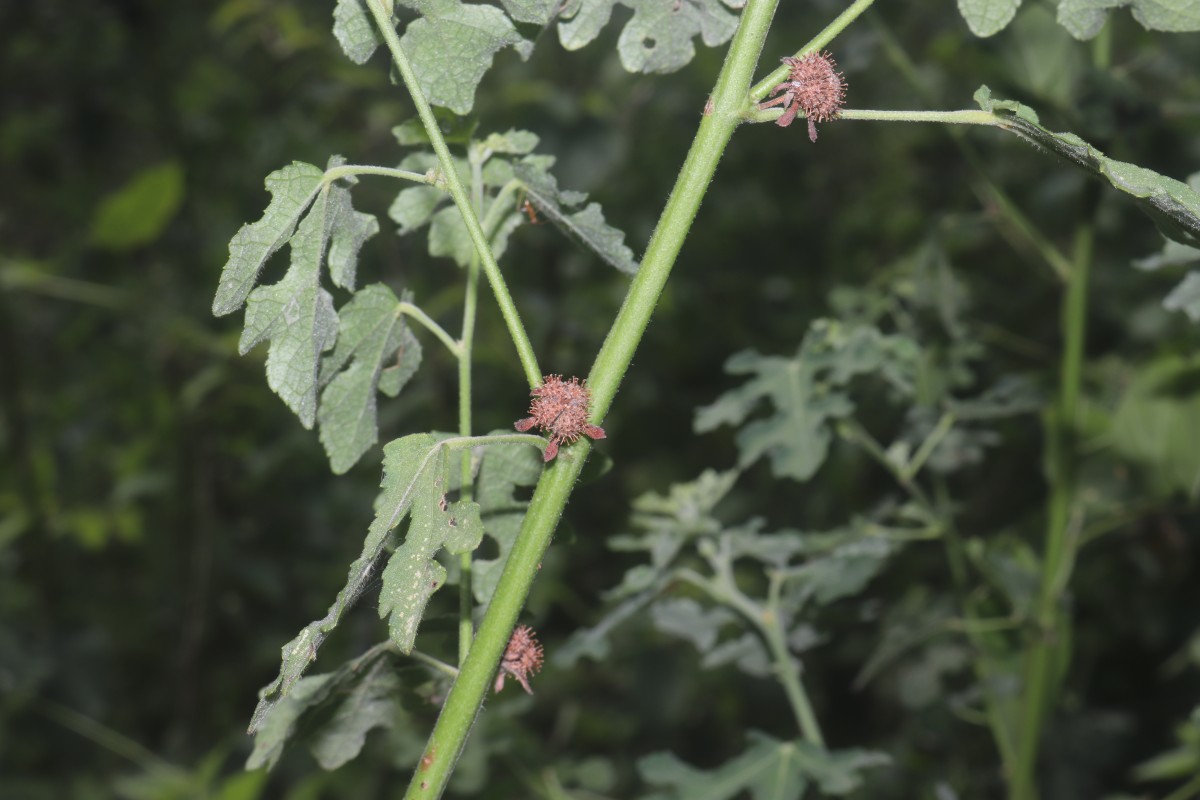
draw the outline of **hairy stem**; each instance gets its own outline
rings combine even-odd
[[[397,313],[407,316],[420,324],[438,338],[456,359],[462,359],[462,345],[456,341],[435,321],[419,307],[409,302],[401,302],[398,307]]]
[[[1064,345],[1060,370],[1060,392],[1048,434],[1048,460],[1052,485],[1048,511],[1045,550],[1041,567],[1041,583],[1033,620],[1035,628],[1025,659],[1023,703],[1019,725],[1016,760],[1010,780],[1010,797],[1014,800],[1032,800],[1037,796],[1035,771],[1042,726],[1052,704],[1058,677],[1064,665],[1064,648],[1070,622],[1061,606],[1079,543],[1078,526],[1071,520],[1076,491],[1074,446],[1081,391],[1087,306],[1088,273],[1092,257],[1094,231],[1091,223],[1080,225],[1075,238],[1074,259],[1061,310]]]
[[[359,175],[375,175],[391,177],[421,183],[430,184],[434,182],[429,174],[371,165],[343,165],[326,170],[324,176],[324,183],[330,183],[340,178]]]
[[[628,295],[598,355],[589,378],[593,396],[592,418],[599,421],[608,409],[637,347],[726,145],[739,121],[739,113],[778,0],[748,0],[712,95],[713,113],[704,117]],[[468,657],[447,697],[405,797],[409,800],[441,797],[480,708],[544,554],[590,450],[590,442],[583,440],[565,449],[543,473]]]
[[[421,89],[392,23],[390,5],[386,0],[368,0],[367,4],[390,52],[394,63],[414,103],[440,164],[443,179],[464,221],[515,347],[528,383],[532,387],[540,386],[542,375],[534,351],[514,303],[467,194],[430,106]]]

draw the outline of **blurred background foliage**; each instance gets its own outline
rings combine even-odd
[[[404,787],[436,709],[413,707],[406,725],[370,734],[364,756],[328,774],[303,750],[287,751],[272,774],[240,772],[251,743],[243,733],[256,692],[277,670],[280,645],[327,607],[360,545],[380,476],[378,447],[345,477],[333,478],[319,444],[264,385],[261,351],[237,358],[238,323],[208,313],[229,237],[264,208],[263,176],[292,160],[396,164],[402,156],[389,131],[414,113],[377,56],[363,69],[345,60],[330,34],[330,2],[255,0],[193,3],[45,1],[0,8],[0,172],[7,187],[0,226],[0,798],[392,797]],[[1200,418],[1196,323],[1160,305],[1179,273],[1137,271],[1130,263],[1160,250],[1163,239],[1129,201],[993,130],[968,133],[977,170],[940,126],[849,122],[822,125],[820,142],[764,124],[737,132],[606,427],[614,470],[576,493],[527,612],[549,650],[600,616],[601,596],[635,561],[605,548],[606,538],[628,532],[631,499],[737,462],[732,430],[693,434],[694,411],[738,383],[720,367],[736,351],[792,354],[815,317],[871,318],[894,328],[902,307],[945,384],[976,392],[1014,374],[1048,396],[1057,382],[1060,285],[987,197],[981,175],[1001,186],[1052,243],[1067,251],[1077,222],[1096,204],[1097,234],[1087,337],[1084,493],[1109,523],[1087,534],[1071,593],[1078,630],[1062,703],[1047,737],[1042,777],[1047,797],[1158,796],[1200,762],[1193,708],[1200,700],[1200,561],[1196,545]],[[1093,69],[1092,49],[1055,25],[1052,6],[1028,1],[1011,27],[991,40],[972,37],[951,3],[883,2],[832,46],[849,83],[849,107],[967,109],[979,84],[1037,108],[1048,128],[1073,131],[1110,154],[1180,179],[1200,169],[1200,37],[1146,33],[1122,11],[1111,19],[1111,69]],[[774,683],[746,678],[730,666],[704,671],[693,648],[659,634],[647,620],[624,627],[607,659],[541,673],[533,699],[507,692],[488,705],[455,781],[457,794],[498,797],[632,797],[636,757],[666,749],[703,768],[741,752],[747,727],[787,739],[795,730]],[[831,605],[803,673],[832,746],[881,749],[895,760],[858,793],[861,797],[998,797],[1003,783],[991,738],[974,717],[967,642],[938,636],[869,681],[855,680],[882,637],[907,611],[927,613],[951,598],[945,556],[936,542],[907,547],[854,603]],[[566,54],[548,32],[527,62],[502,52],[476,97],[482,131],[529,128],[557,158],[560,185],[589,192],[637,252],[645,245],[696,125],[722,53],[701,48],[691,66],[671,76],[629,76],[619,67],[613,27],[588,49]],[[544,366],[582,375],[624,293],[624,281],[548,226],[522,226],[503,264]],[[1013,574],[1041,534],[1044,499],[1042,420],[1035,412],[1007,419],[945,478],[959,527]],[[819,530],[845,524],[896,494],[888,472],[840,438],[812,482],[776,481],[765,464],[750,467],[726,501],[730,519],[763,516],[771,527]],[[430,260],[420,239],[386,235],[392,184],[364,179],[355,204],[380,216],[386,232],[366,244],[359,279],[408,287],[428,312],[454,327],[462,288],[458,268]],[[506,427],[523,414],[528,395],[494,305],[484,302],[477,349],[477,430]],[[429,347],[426,366],[401,399],[381,405],[382,438],[455,427],[455,366]],[[841,8],[826,0],[782,4],[763,61],[794,51]],[[318,670],[362,653],[382,637],[382,625],[365,606],[326,644]],[[877,391],[858,395],[857,424],[886,443],[901,434],[906,414]]]

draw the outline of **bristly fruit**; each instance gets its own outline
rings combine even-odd
[[[533,399],[529,412],[531,416],[514,423],[518,431],[527,431],[536,426],[549,436],[550,441],[544,452],[544,461],[548,462],[554,459],[562,443],[572,443],[583,435],[595,440],[606,438],[605,430],[588,422],[590,410],[590,393],[586,385],[573,376],[568,382],[557,375],[544,376],[542,385],[532,390],[531,395]]]
[[[502,691],[506,677],[510,676],[517,680],[528,694],[533,694],[527,679],[541,669],[543,661],[543,650],[532,629],[524,625],[519,625],[514,629],[501,661],[500,667],[494,686],[494,692]]]
[[[817,140],[816,123],[828,121],[837,117],[843,105],[847,86],[842,74],[836,71],[836,62],[828,52],[808,54],[802,58],[784,57],[781,61],[792,69],[788,80],[775,86],[771,91],[774,97],[758,105],[760,109],[783,105],[784,112],[777,121],[778,126],[788,127],[801,110],[807,116],[809,136],[812,143]]]

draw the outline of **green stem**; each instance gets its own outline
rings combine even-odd
[[[459,436],[470,436],[472,427],[472,357],[477,305],[479,270],[479,258],[473,257],[469,261],[464,303],[463,329],[460,341],[462,350],[459,360]],[[468,551],[460,555],[459,607],[459,633],[458,662],[460,666],[465,662],[474,636],[472,581],[472,552]],[[468,450],[462,453],[460,491],[462,500],[472,500],[472,453]]]
[[[455,341],[441,326],[417,306],[407,302],[401,302],[398,307],[398,313],[405,315],[416,321],[436,336],[451,353],[455,358],[462,359],[462,347],[460,343]]]
[[[1061,599],[1068,585],[1079,541],[1078,526],[1071,520],[1076,488],[1074,457],[1074,442],[1081,390],[1086,324],[1088,277],[1092,254],[1094,234],[1091,224],[1082,224],[1077,231],[1074,246],[1074,259],[1062,308],[1064,347],[1061,364],[1059,400],[1048,433],[1048,460],[1052,484],[1047,517],[1046,545],[1041,567],[1041,583],[1034,615],[1034,637],[1026,656],[1023,702],[1017,744],[1018,749],[1010,786],[1010,797],[1014,800],[1032,800],[1037,796],[1035,770],[1042,725],[1052,704],[1065,629],[1070,623],[1061,607]]]
[[[603,418],[628,367],[726,145],[739,121],[739,113],[778,0],[748,0],[713,92],[713,113],[704,117],[628,295],[596,359],[589,380],[593,395],[592,419]],[[406,795],[407,800],[441,797],[480,708],[544,554],[591,448],[590,442],[583,440],[563,450],[543,473],[467,659],[447,697]],[[378,0],[372,0],[372,9],[379,18]]]
[[[324,183],[331,183],[339,178],[357,175],[377,175],[397,178],[405,180],[429,184],[434,183],[433,176],[428,173],[420,173],[399,169],[368,165],[344,165],[326,170],[324,177]]]
[[[763,633],[774,664],[775,673],[783,686],[798,722],[803,737],[812,744],[824,748],[825,741],[810,700],[800,678],[799,667],[788,646],[779,611],[781,607],[780,596],[783,580],[780,573],[771,575],[768,607],[760,617],[759,626]]]
[[[385,41],[397,69],[412,99],[441,166],[441,175],[464,221],[515,347],[528,383],[532,388],[541,384],[542,374],[532,347],[517,310],[476,215],[430,106],[421,89],[392,23],[389,0],[368,0],[367,4]]]
[[[858,120],[900,122],[930,122],[946,124],[963,124],[993,126],[999,126],[1003,121],[990,112],[978,110],[938,111],[845,109],[841,109],[835,120]],[[783,108],[752,110],[745,115],[746,121],[758,123],[776,121],[784,112]],[[805,118],[802,112],[799,118]]]

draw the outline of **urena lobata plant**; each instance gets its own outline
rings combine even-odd
[[[341,474],[370,452],[378,439],[377,396],[396,397],[413,378],[432,339],[457,366],[458,431],[410,434],[384,444],[382,490],[362,550],[327,613],[283,646],[280,673],[261,693],[249,729],[257,737],[249,766],[269,766],[316,725],[324,728],[318,757],[331,768],[357,755],[368,730],[401,720],[402,685],[392,662],[419,666],[438,687],[440,716],[413,764],[408,799],[442,796],[489,691],[511,676],[530,692],[529,678],[542,664],[542,648],[517,621],[552,536],[651,317],[719,163],[739,125],[806,118],[814,143],[817,124],[834,119],[986,126],[1013,134],[1129,195],[1177,243],[1200,246],[1200,195],[1186,184],[1110,157],[1073,134],[1050,131],[1031,107],[978,90],[977,109],[952,111],[844,109],[846,84],[825,48],[874,2],[857,0],[768,74],[753,79],[778,0],[620,1],[632,10],[618,41],[621,62],[632,72],[679,70],[693,57],[693,38],[729,47],[693,140],[640,262],[586,196],[560,187],[536,135],[522,130],[447,135],[444,113],[466,116],[496,53],[508,47],[526,58],[535,43],[525,33],[553,27],[568,50],[592,42],[612,16],[613,0],[503,0],[498,6],[443,0],[337,0],[332,31],[349,59],[364,65],[381,45],[418,115],[395,126],[397,144],[408,151],[397,167],[355,164],[333,155],[325,168],[296,161],[266,178],[272,198],[262,219],[235,234],[212,309],[220,316],[246,307],[241,353],[267,342],[266,381],[308,429],[316,425],[334,471]],[[682,580],[708,603],[668,603],[657,612],[664,626],[691,633],[714,630],[736,618],[744,633],[721,656],[774,678],[796,712],[795,740],[753,735],[751,748],[718,772],[744,779],[714,782],[671,757],[656,758],[642,773],[666,797],[692,797],[702,785],[715,800],[748,790],[756,796],[799,797],[812,785],[829,794],[847,793],[887,760],[882,754],[829,750],[804,686],[799,654],[806,649],[802,626],[811,607],[854,595],[884,569],[897,541],[941,540],[958,589],[957,610],[974,650],[988,722],[1012,798],[1033,798],[1039,741],[1056,696],[1071,620],[1065,598],[1077,549],[1077,487],[1072,481],[1091,230],[1084,228],[1072,258],[1043,243],[1009,199],[992,186],[999,205],[1037,247],[1063,284],[1065,337],[1061,384],[1050,434],[1055,475],[1036,595],[1026,615],[997,625],[971,587],[971,550],[956,536],[951,504],[923,486],[927,472],[947,463],[946,442],[980,447],[986,437],[970,427],[1008,391],[1000,387],[969,408],[947,398],[940,418],[912,417],[903,439],[886,449],[855,423],[848,385],[855,376],[875,375],[900,396],[914,396],[921,385],[916,339],[859,323],[821,322],[790,359],[745,352],[727,362],[729,372],[750,378],[697,416],[697,430],[738,427],[739,470],[765,458],[778,478],[807,482],[822,464],[835,436],[853,443],[891,472],[907,499],[821,538],[795,532],[767,534],[760,521],[729,529],[706,514],[737,477],[707,473],[695,487],[641,501],[649,534],[663,546],[649,549],[652,569],[629,574],[627,616]],[[500,264],[510,237],[531,207],[630,280],[625,298],[585,380],[545,377]],[[427,229],[430,256],[459,264],[464,298],[459,332],[451,332],[411,296],[380,283],[359,287],[356,268],[365,243],[381,229],[377,218],[351,206],[355,183],[377,176],[405,182],[387,213],[404,235]],[[494,298],[534,401],[517,430],[480,435],[472,429],[472,374],[481,278]],[[388,640],[331,672],[306,677],[324,641],[376,580]],[[458,583],[457,654],[449,659],[416,647],[430,598],[452,581]],[[972,31],[988,36],[1007,25],[1019,4],[959,3]],[[1061,3],[1062,24],[1081,39],[1097,35],[1107,10]],[[1154,15],[1135,2],[1138,21],[1161,30],[1187,30],[1195,16]],[[278,283],[258,283],[267,261],[288,244],[291,264]],[[758,562],[761,594],[744,589],[734,566],[743,557]],[[351,711],[366,696],[395,712],[365,716]],[[1022,682],[1020,698],[994,690],[997,675]],[[486,535],[496,543],[495,559],[474,555]],[[701,560],[703,571],[675,560],[685,550]],[[746,770],[764,758],[777,769]],[[717,639],[696,635],[702,650]]]

